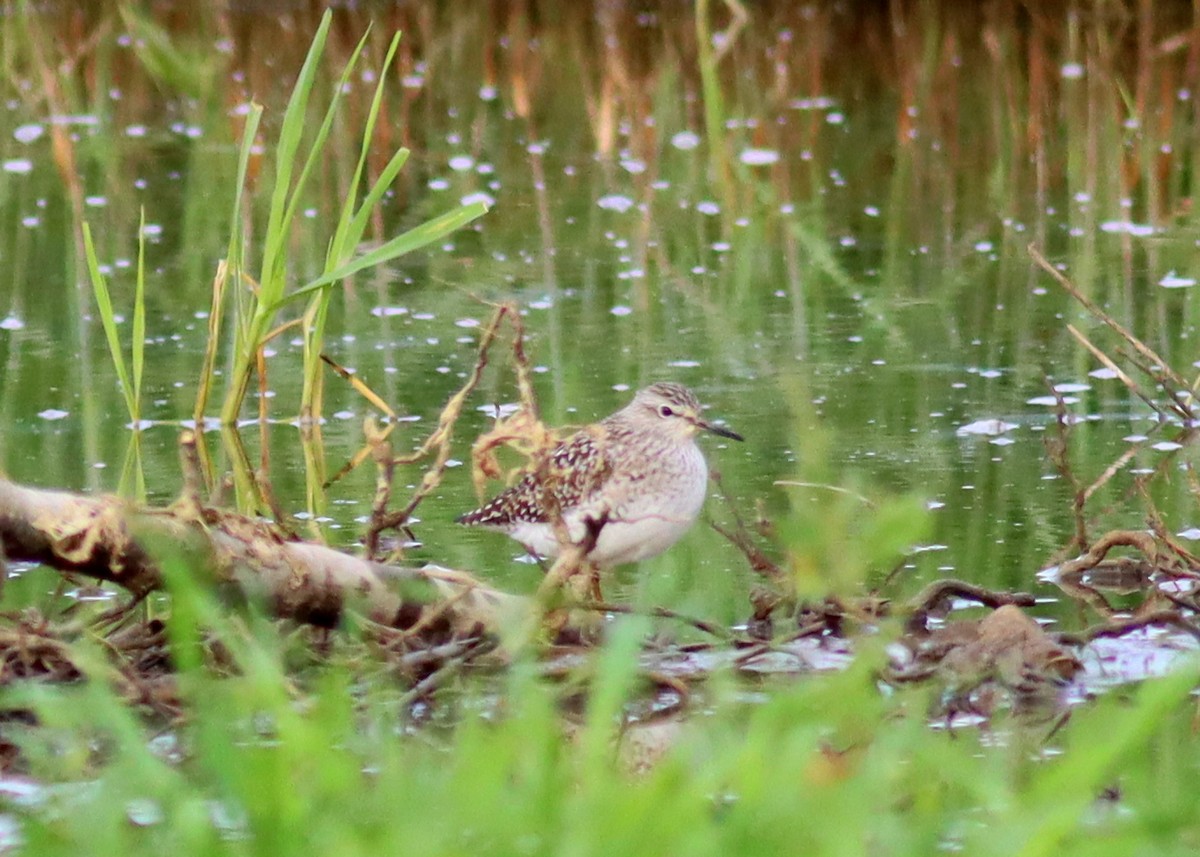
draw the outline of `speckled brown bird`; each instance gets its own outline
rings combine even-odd
[[[561,550],[552,521],[559,514],[573,543],[583,540],[589,522],[602,522],[598,538],[587,559],[600,569],[653,557],[674,544],[695,522],[705,499],[708,474],[705,458],[694,440],[701,430],[741,442],[741,435],[702,419],[700,403],[690,390],[677,383],[659,382],[637,392],[630,404],[600,422],[585,427],[553,448],[546,464],[481,507],[461,516],[457,522],[505,532],[537,557],[552,558]]]

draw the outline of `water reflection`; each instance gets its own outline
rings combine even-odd
[[[1079,472],[1097,471],[1145,434],[1144,414],[1120,384],[1107,384],[1064,329],[1076,310],[1028,264],[1027,243],[1049,244],[1079,283],[1173,358],[1194,334],[1194,250],[1185,195],[1194,135],[1178,111],[1183,52],[1148,61],[1100,50],[1110,24],[1087,15],[1084,38],[1060,39],[1073,14],[1011,8],[1004,14],[1039,25],[1010,28],[974,9],[904,9],[905,28],[881,13],[767,3],[742,22],[710,21],[713,45],[699,44],[687,9],[569,6],[550,16],[539,3],[496,3],[451,14],[434,4],[338,12],[332,53],[343,58],[374,18],[366,68],[374,68],[393,28],[405,29],[377,151],[408,144],[415,154],[371,225],[378,242],[453,201],[488,199],[493,214],[423,255],[347,283],[333,309],[329,354],[364,378],[407,421],[397,428],[398,451],[419,444],[472,364],[483,300],[514,299],[522,309],[545,416],[556,425],[585,423],[617,407],[625,390],[676,376],[749,432],[747,449],[721,453],[724,482],[746,506],[761,497],[769,514],[819,499],[781,492],[773,483],[823,469],[820,481],[866,485],[874,492],[918,491],[928,502],[938,554],[915,553],[905,586],[952,568],[992,586],[1021,585],[1071,533],[1070,489],[1046,460],[1042,440],[1058,406],[1069,409]],[[151,15],[136,26],[162,29],[182,63],[148,63],[142,32],[99,8],[34,19],[33,42],[63,76],[50,88],[34,51],[8,47],[19,74],[0,115],[0,255],[11,275],[0,288],[4,468],[16,479],[69,487],[114,488],[125,443],[120,392],[91,322],[75,237],[79,219],[89,219],[120,307],[131,300],[139,207],[146,210],[150,261],[146,457],[153,497],[169,499],[180,484],[172,424],[190,418],[212,276],[227,244],[237,140],[250,98],[266,105],[267,143],[319,13],[301,4],[277,19],[212,8],[185,19]],[[736,552],[704,530],[625,585],[667,589],[699,610],[739,614],[748,579]],[[418,558],[482,569],[516,586],[537,579],[504,545],[449,524],[474,498],[463,470],[426,502]],[[275,342],[270,380],[273,483],[287,508],[305,507],[295,417],[299,339]],[[297,282],[321,266],[324,233],[350,181],[350,159],[326,161],[291,248]],[[331,473],[361,446],[360,420],[370,409],[349,387],[330,382],[322,436]],[[352,542],[360,498],[371,497],[373,474],[360,467],[332,490],[329,537]],[[514,393],[511,373],[493,365],[460,434],[461,448]],[[1132,126],[1103,84],[1136,65],[1139,115],[1165,118]],[[366,71],[344,94],[362,112],[376,80]],[[852,65],[828,44],[883,44]],[[1160,437],[1138,453],[1134,475],[1175,441]],[[1160,498],[1167,512],[1188,502],[1182,488]],[[1137,507],[1116,505],[1111,520],[1138,520]],[[331,132],[352,152],[352,125]],[[916,33],[944,33],[930,48]],[[1168,31],[1171,12],[1150,24]]]

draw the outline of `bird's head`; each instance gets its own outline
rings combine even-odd
[[[653,423],[659,431],[681,439],[691,439],[701,430],[738,441],[743,441],[742,436],[725,427],[711,423],[703,418],[700,402],[688,388],[674,382],[659,382],[639,391],[627,409],[631,417],[644,425]]]

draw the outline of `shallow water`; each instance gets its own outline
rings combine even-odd
[[[613,411],[650,380],[683,381],[748,440],[703,444],[744,516],[760,501],[787,541],[803,539],[805,517],[835,503],[827,489],[776,486],[778,480],[836,485],[875,500],[911,492],[928,508],[929,526],[892,582],[903,593],[941,575],[1046,595],[1045,615],[1079,623],[1075,608],[1054,606],[1055,589],[1034,576],[1072,536],[1071,488],[1049,461],[1043,441],[1055,434],[1055,390],[1079,420],[1070,435],[1072,468],[1085,485],[1133,443],[1144,447],[1094,502],[1097,526],[1141,526],[1145,511],[1128,493],[1130,474],[1162,464],[1174,472],[1191,454],[1066,331],[1070,321],[1112,350],[1116,345],[1029,259],[1025,245],[1035,241],[1091,295],[1183,372],[1192,372],[1196,235],[1184,178],[1196,157],[1183,51],[1159,59],[1146,82],[1097,47],[1103,39],[1059,40],[1071,11],[1031,33],[975,19],[971,11],[927,10],[903,33],[883,19],[786,4],[754,10],[748,27],[711,43],[730,46],[706,92],[694,23],[673,6],[642,14],[519,6],[447,11],[419,6],[377,17],[365,68],[376,69],[391,29],[406,30],[379,146],[381,163],[400,142],[414,153],[375,224],[380,239],[465,200],[485,199],[492,211],[436,248],[348,282],[335,302],[326,351],[356,372],[404,418],[394,439],[399,452],[419,444],[472,365],[488,301],[513,300],[522,308],[543,416],[554,425],[585,423]],[[148,62],[144,40],[107,12],[36,18],[30,41],[9,38],[20,20],[0,20],[0,43],[17,75],[7,83],[0,113],[0,323],[0,463],[14,480],[85,490],[115,489],[131,431],[79,256],[77,218],[89,221],[118,307],[131,306],[139,208],[145,209],[149,271],[146,405],[145,470],[152,500],[167,502],[178,489],[177,424],[190,416],[205,337],[210,283],[227,243],[240,122],[251,96],[264,104],[267,149],[318,14],[307,8],[282,19],[200,12],[194,20],[158,19],[187,63],[167,71]],[[503,537],[454,527],[453,517],[473,505],[468,443],[516,393],[509,361],[498,349],[458,433],[451,470],[420,511],[412,558],[474,570],[506,587],[532,589],[541,575]],[[739,553],[702,525],[666,555],[615,575],[616,595],[728,621],[745,619],[752,577]],[[270,354],[271,478],[285,509],[305,514],[304,462],[293,420],[299,406],[300,341],[285,333]],[[352,122],[335,126],[336,158],[325,160],[292,248],[297,282],[317,269],[357,151]],[[358,449],[367,403],[330,374],[323,430],[327,471],[334,472]],[[328,539],[353,545],[369,510],[374,476],[365,466],[331,488],[320,522]],[[1190,539],[1200,522],[1183,478],[1155,489],[1170,529]],[[327,65],[331,78],[372,16],[341,10]],[[892,555],[847,571],[818,569],[842,589],[878,584],[900,558]],[[851,63],[829,43],[882,40],[896,61]],[[25,43],[77,57],[51,88]],[[349,115],[362,114],[375,78],[363,70],[348,85]],[[1136,117],[1116,97],[1112,79],[1130,79],[1140,100]],[[860,513],[838,506],[852,541]],[[1148,25],[1170,31],[1170,9]],[[265,211],[265,175],[252,211]]]

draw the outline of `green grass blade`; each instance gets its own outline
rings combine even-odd
[[[132,324],[131,355],[133,388],[132,395],[135,410],[131,415],[136,428],[141,419],[141,396],[146,332],[145,309],[145,214],[143,206],[140,213],[138,243],[138,256]]]
[[[240,149],[234,198],[230,219],[230,236],[226,254],[227,264],[230,268],[235,283],[240,282],[243,265],[243,242],[242,209],[247,173],[263,111],[261,104],[252,102],[246,120]],[[234,292],[238,301],[242,300],[245,293],[243,289],[235,288]],[[246,313],[240,312],[235,315],[243,324],[246,320]]]
[[[106,281],[99,268],[89,225],[86,221],[83,225],[83,233],[88,271],[98,307],[101,321],[109,347],[111,358],[121,384],[131,419],[136,420],[136,409],[130,377],[121,348],[112,304]]]
[[[346,196],[327,260],[327,270],[342,263],[350,251],[360,242],[368,217],[380,197],[374,195],[379,183],[373,187],[356,214],[353,213],[357,190],[364,172],[374,130],[386,88],[389,70],[400,42],[401,35],[398,31],[393,37],[378,76],[378,81],[363,131],[359,157],[350,187],[352,191]],[[401,149],[392,158],[384,172],[388,173],[401,151],[406,155],[401,160],[401,167],[407,156],[406,150]],[[398,167],[390,174],[393,180],[398,171]]]
[[[410,153],[408,149],[402,147],[393,156],[365,198],[362,205],[351,223],[348,234],[355,237],[352,246],[356,246],[365,232],[371,213],[379,203],[406,162]]]
[[[318,64],[323,51],[331,21],[331,12],[326,10],[311,45],[286,108],[276,151],[276,173],[265,240],[260,282],[263,301],[269,303],[278,298],[277,292],[282,290],[282,282],[276,282],[275,271],[280,265],[287,237],[286,221],[292,172],[305,128],[308,103],[313,87]]]
[[[293,190],[283,222],[283,229],[287,232],[303,199],[303,191],[312,172],[324,156],[325,144],[337,113],[351,74],[365,46],[367,37],[365,34],[347,61],[334,89],[334,93],[310,148],[309,153]],[[354,195],[352,190],[349,198],[353,201]]]
[[[306,284],[287,296],[271,309],[276,310],[290,302],[352,275],[364,269],[388,262],[421,248],[441,238],[486,213],[488,209],[485,203],[475,202],[458,208],[439,216],[392,239],[380,246],[352,260],[345,265]]]

